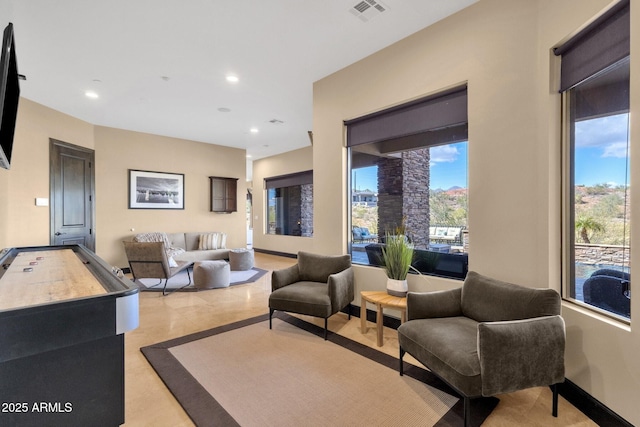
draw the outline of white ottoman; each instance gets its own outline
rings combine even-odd
[[[208,289],[229,287],[230,283],[230,266],[226,261],[209,260],[205,261],[196,262],[193,268],[194,284],[197,289]]]
[[[250,270],[254,265],[254,253],[253,249],[243,249],[231,249],[229,252],[229,263],[232,271],[243,271]]]

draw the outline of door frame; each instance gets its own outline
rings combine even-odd
[[[95,195],[95,150],[51,138],[49,138],[50,175],[49,179],[50,187],[50,206],[49,210],[50,224],[50,245],[53,245],[55,241],[55,220],[54,216],[55,202],[56,198],[54,192],[55,170],[57,151],[56,147],[61,147],[67,150],[71,150],[90,155],[90,198],[91,196],[90,211],[91,230],[90,237],[91,247],[86,247],[95,253],[96,247],[96,218]]]

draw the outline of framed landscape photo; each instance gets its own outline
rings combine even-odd
[[[184,174],[167,173],[159,172],[135,170],[129,169],[129,209],[184,209]]]

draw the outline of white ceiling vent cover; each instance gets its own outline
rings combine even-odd
[[[359,18],[362,22],[367,22],[379,15],[387,10],[387,7],[380,2],[375,0],[363,0],[351,8],[350,11],[353,15]]]

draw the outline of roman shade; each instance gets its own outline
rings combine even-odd
[[[280,188],[287,187],[309,184],[313,184],[313,170],[284,175],[277,176],[275,177],[265,178],[265,185],[266,189]]]
[[[451,134],[455,133],[454,139],[465,140],[467,136],[467,84],[427,97],[350,120],[343,122],[347,127],[347,146],[352,147],[360,145],[402,139],[406,141],[411,140],[411,136],[431,134],[440,136],[431,142],[422,145],[437,145],[451,140]],[[427,137],[424,141],[431,139]],[[455,132],[450,131],[455,128]]]
[[[630,55],[630,11],[629,0],[622,0],[564,44],[554,49],[555,56],[562,56],[560,92],[563,92],[575,86],[594,74],[605,69],[626,57]]]

